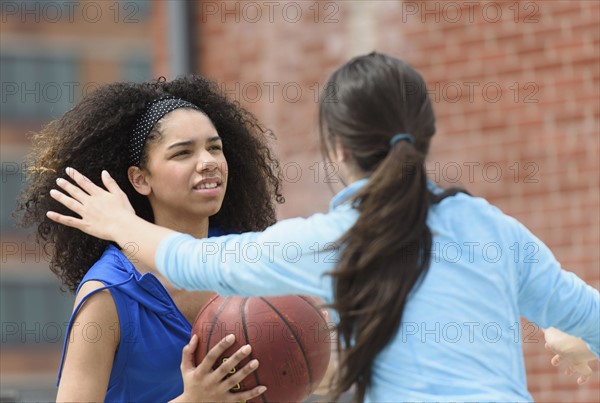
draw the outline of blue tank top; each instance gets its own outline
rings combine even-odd
[[[183,392],[183,384],[180,370],[181,350],[189,341],[192,326],[179,310],[164,287],[152,273],[141,274],[117,247],[110,245],[99,260],[87,272],[79,286],[77,292],[83,283],[93,280],[102,282],[105,286],[85,296],[74,310],[68,325],[58,376],[57,385],[60,381],[68,337],[79,309],[90,296],[106,288],[110,291],[117,309],[120,325],[120,342],[115,355],[105,401],[167,401],[176,397]]]

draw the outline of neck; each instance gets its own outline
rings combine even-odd
[[[342,178],[340,177],[344,185],[344,186],[348,186],[360,180],[368,177],[369,175],[366,173],[359,171],[348,171],[344,177]]]
[[[200,218],[197,217],[189,219],[175,219],[157,214],[155,218],[154,224],[182,233],[191,235],[195,238],[204,238],[208,237],[208,233],[209,221],[208,217]],[[152,270],[144,265],[138,260],[134,265],[139,272],[142,273],[152,272],[154,275],[158,275],[155,270]],[[127,255],[126,250],[121,250]]]
[[[175,231],[191,235],[196,238],[206,238],[208,235],[209,221],[208,217],[200,219],[186,219],[180,220],[170,219],[166,217],[155,216],[155,224]]]
[[[364,172],[356,166],[356,165],[344,160],[338,160],[333,163],[337,164],[338,170],[337,174],[342,183],[346,187],[357,181],[368,177],[370,175],[368,173]]]

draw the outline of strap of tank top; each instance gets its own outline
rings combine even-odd
[[[80,302],[76,307],[71,316],[66,332],[66,336],[63,344],[63,348],[57,380],[57,386],[59,385],[63,367],[66,352],[71,329],[74,320],[80,308],[85,301],[91,296],[98,292],[114,287],[118,287],[130,281],[134,278],[133,272],[130,277],[126,280],[119,283],[108,285],[97,289],[84,296]],[[91,279],[87,281],[94,281]]]

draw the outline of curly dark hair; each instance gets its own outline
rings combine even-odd
[[[50,259],[50,268],[70,291],[74,292],[87,271],[100,257],[110,242],[91,237],[78,230],[55,223],[46,217],[46,212],[50,210],[69,215],[73,214],[49,196],[49,191],[54,188],[57,177],[64,177],[65,167],[73,167],[101,187],[100,171],[106,169],[127,195],[137,214],[144,219],[153,222],[153,213],[148,199],[136,192],[128,179],[127,171],[130,165],[128,148],[130,135],[137,119],[149,102],[161,96],[170,94],[197,105],[210,118],[222,139],[228,166],[228,187],[220,211],[209,219],[210,225],[234,233],[262,230],[276,221],[275,202],[284,203],[281,191],[281,170],[268,145],[268,140],[274,137],[271,131],[262,127],[254,116],[235,102],[228,100],[219,90],[215,83],[199,76],[185,76],[169,82],[163,78],[142,84],[116,83],[103,86],[85,97],[72,109],[33,135],[33,149],[27,159],[29,169],[28,182],[17,203],[16,215],[21,226],[37,225],[36,240]],[[140,167],[148,159],[145,150]]]

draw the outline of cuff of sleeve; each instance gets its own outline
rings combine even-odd
[[[600,353],[598,349],[599,348],[593,348],[592,344],[586,343],[587,346],[590,351],[595,355],[597,359],[600,359]]]

